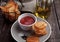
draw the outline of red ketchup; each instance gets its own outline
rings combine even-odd
[[[34,23],[35,21],[32,17],[28,16],[25,17],[20,20],[20,23],[26,25],[30,25]]]

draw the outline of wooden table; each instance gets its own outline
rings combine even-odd
[[[54,0],[52,7],[52,10],[50,15],[47,20],[51,25],[52,27],[52,32],[51,37],[45,42],[60,42],[60,0]],[[0,42],[17,42],[12,38],[10,30],[11,28],[11,26],[13,24],[5,22],[2,16],[1,11],[0,14]]]

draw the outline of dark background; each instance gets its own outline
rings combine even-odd
[[[52,29],[52,33],[50,37],[46,42],[60,42],[60,0],[54,0],[51,11],[51,13],[47,20],[51,25]],[[0,10],[0,42],[17,42],[12,38],[10,30],[13,23],[8,22],[5,20],[4,19]],[[7,0],[1,0],[4,1],[7,2]],[[0,4],[1,6],[1,2],[2,1],[0,0]]]

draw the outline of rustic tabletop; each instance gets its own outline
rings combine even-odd
[[[52,7],[51,13],[47,20],[51,25],[52,27],[52,33],[50,37],[46,42],[60,42],[60,0],[54,0]],[[7,23],[4,19],[0,11],[0,42],[17,42],[12,38],[10,30],[11,29],[12,23]]]

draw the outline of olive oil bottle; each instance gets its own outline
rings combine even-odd
[[[37,2],[36,0],[36,5],[35,16],[40,17],[44,19],[47,19],[49,17],[51,9],[50,4],[48,4],[48,0],[38,0]]]

